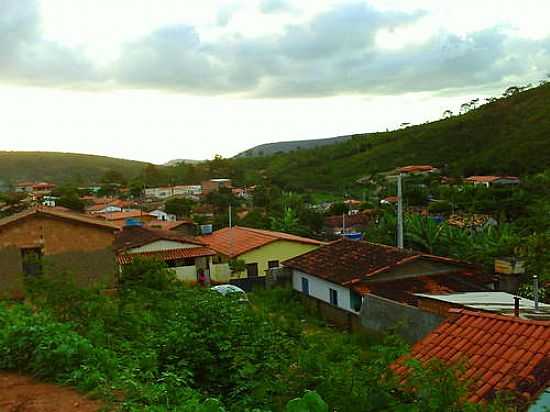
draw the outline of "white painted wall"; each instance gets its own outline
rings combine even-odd
[[[350,289],[344,287],[327,281],[314,276],[309,275],[293,269],[292,276],[293,288],[303,294],[302,287],[302,278],[305,278],[309,280],[309,296],[313,297],[330,304],[330,294],[329,289],[333,289],[337,291],[338,295],[338,307],[355,314],[360,313],[353,310],[351,306]]]
[[[198,247],[197,245],[180,242],[164,240],[157,240],[159,241],[152,242],[148,244],[138,247],[129,249],[126,253],[134,253],[153,252],[165,250],[170,250],[188,248],[193,248]]]
[[[176,267],[171,269],[176,271],[176,278],[181,281],[189,283],[196,283],[197,281],[197,270],[195,266],[186,266],[182,267]]]

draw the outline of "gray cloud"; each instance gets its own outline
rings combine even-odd
[[[31,0],[0,0],[0,81],[20,82],[67,86],[94,85],[107,80],[116,87],[145,88],[208,95],[238,93],[253,97],[308,97],[353,94],[385,95],[424,91],[451,94],[486,87],[514,79],[528,79],[550,71],[550,39],[530,40],[511,36],[506,28],[499,26],[462,36],[441,32],[424,43],[397,50],[382,49],[376,45],[376,35],[381,30],[392,30],[412,24],[424,16],[423,12],[405,13],[380,11],[360,2],[342,5],[318,15],[303,25],[287,25],[281,33],[251,38],[236,34],[213,41],[202,41],[194,27],[184,25],[164,27],[123,46],[120,58],[100,75],[81,53],[44,40],[41,36],[36,4]],[[232,16],[232,10],[218,14],[218,24],[226,24]],[[283,3],[272,0],[261,4],[274,12]]]

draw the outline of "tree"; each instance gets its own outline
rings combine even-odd
[[[194,203],[192,200],[185,198],[173,198],[175,199],[170,199],[165,202],[165,212],[171,214],[175,214],[179,218],[186,217],[190,216]]]
[[[85,207],[84,203],[76,193],[70,193],[60,197],[56,202],[56,206],[61,206],[72,210],[79,211],[83,211]]]
[[[294,210],[288,207],[283,213],[282,217],[271,217],[271,230],[294,234],[304,234],[306,230],[300,222]]]
[[[443,112],[443,118],[451,118],[453,115],[453,111],[448,109]]]

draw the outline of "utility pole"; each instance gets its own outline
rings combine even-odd
[[[402,173],[399,173],[397,181],[397,195],[398,199],[397,212],[397,247],[401,249],[405,248],[404,247],[403,230],[403,201],[402,196],[403,198],[402,189]]]
[[[535,311],[538,311],[539,309],[539,285],[538,276],[535,274],[533,277],[533,289],[534,303],[534,307]]]

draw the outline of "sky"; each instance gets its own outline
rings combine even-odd
[[[367,1],[299,0],[0,0],[0,150],[60,151],[96,154],[161,163],[174,159],[207,159],[219,153],[226,158],[259,144],[277,141],[307,139],[395,129],[405,122],[416,124],[439,119],[447,108],[457,113],[462,102],[499,95],[508,86],[539,82],[550,74],[550,2],[546,0],[371,0]]]

